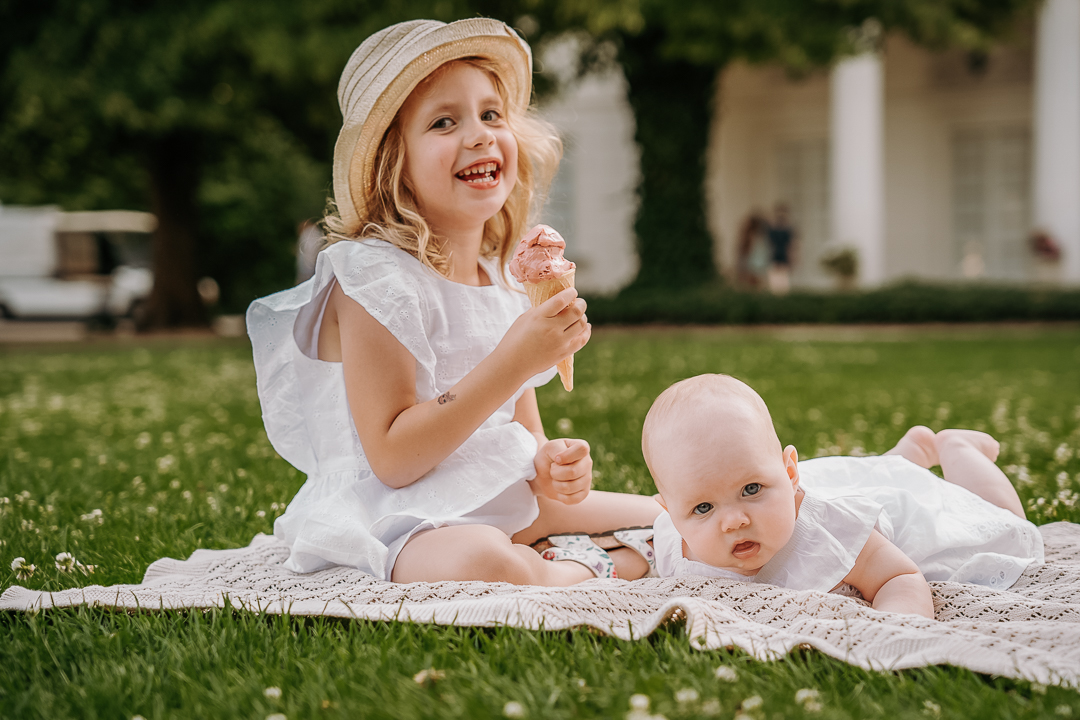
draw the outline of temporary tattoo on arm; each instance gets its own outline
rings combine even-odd
[[[446,404],[456,399],[456,395],[447,392],[442,395],[438,397],[438,404]]]

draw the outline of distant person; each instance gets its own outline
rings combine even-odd
[[[297,229],[298,238],[296,250],[297,266],[296,285],[312,277],[314,273],[317,255],[325,243],[324,235],[318,225],[309,218],[300,223]]]
[[[771,254],[768,272],[768,287],[770,292],[780,295],[789,293],[791,280],[790,276],[795,254],[796,232],[792,226],[790,220],[789,209],[786,203],[778,203],[775,208],[773,220],[768,228],[767,235]]]
[[[768,223],[760,212],[755,210],[744,221],[740,229],[737,252],[737,285],[741,288],[755,289],[759,287],[769,265],[769,250],[764,237],[768,227]]]

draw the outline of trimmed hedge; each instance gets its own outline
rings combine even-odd
[[[595,324],[631,324],[654,323],[685,324],[886,323],[1033,321],[1080,320],[1080,289],[1033,288],[981,285],[957,285],[945,286],[907,282],[874,290],[845,292],[793,292],[783,297],[761,292],[740,292],[717,284],[675,292],[629,288],[615,297],[587,297],[589,320]]]

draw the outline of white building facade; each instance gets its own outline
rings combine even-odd
[[[1080,0],[1045,0],[1033,29],[1018,29],[1011,39],[980,58],[960,51],[930,52],[897,35],[888,36],[876,51],[840,61],[830,70],[794,79],[778,68],[733,64],[721,76],[707,157],[707,213],[719,265],[726,275],[735,272],[739,229],[753,212],[769,214],[779,202],[787,205],[799,237],[793,285],[828,288],[835,282],[819,260],[831,251],[851,247],[858,255],[858,284],[869,287],[908,278],[936,281],[979,280],[998,282],[1080,285]],[[569,136],[567,162],[556,189],[572,198],[569,247],[587,261],[581,288],[608,293],[634,277],[632,228],[637,177],[632,120],[620,78],[597,79],[589,91],[571,90],[547,116]],[[1032,236],[1045,234],[1051,248],[1035,251]]]

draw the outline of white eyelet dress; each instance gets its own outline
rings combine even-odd
[[[381,240],[337,242],[319,253],[314,277],[300,285],[253,302],[247,313],[248,331],[252,342],[258,389],[267,435],[278,454],[307,475],[307,480],[274,525],[274,535],[292,548],[285,567],[305,574],[334,564],[354,567],[389,581],[397,554],[412,535],[426,529],[462,524],[485,524],[497,527],[510,535],[527,527],[538,517],[538,507],[527,481],[535,477],[536,438],[513,418],[517,401],[526,389],[547,383],[556,373],[555,367],[530,379],[454,452],[415,483],[396,490],[385,485],[372,472],[353,423],[341,363],[317,360],[318,333],[327,299],[335,283],[395,336],[416,360],[416,402],[432,400],[446,392],[493,351],[516,318],[531,306],[526,296],[511,289],[513,282],[494,261],[480,261],[494,284],[477,287],[455,283],[422,265],[415,257]]]
[[[790,541],[753,576],[745,576],[683,557],[683,541],[667,513],[661,514],[654,527],[657,570],[661,576],[700,575],[764,583],[799,590],[832,591],[847,577],[874,528],[914,561],[927,580],[972,583],[1000,590],[1012,586],[1031,562],[1043,562],[1043,538],[1034,524],[990,503],[962,487],[946,481],[899,456],[872,457],[829,457],[799,462],[800,484],[805,493]]]

